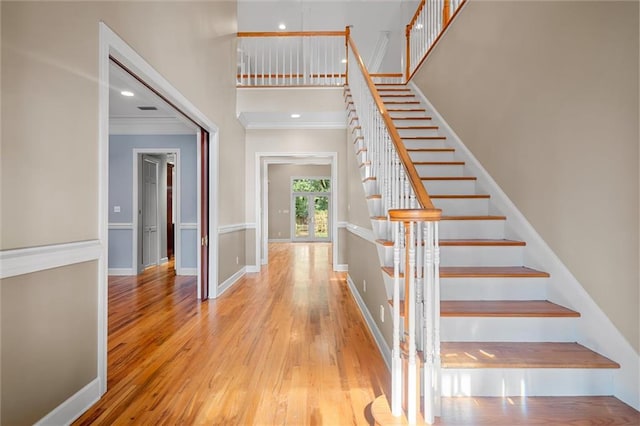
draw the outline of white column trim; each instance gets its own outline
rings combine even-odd
[[[100,259],[102,252],[102,246],[99,240],[86,241],[42,246],[19,249],[6,250],[0,251],[0,278],[2,279],[75,264]]]

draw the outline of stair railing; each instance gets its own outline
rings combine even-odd
[[[412,18],[406,26],[405,32],[406,40],[405,65],[405,75],[406,81],[409,81],[415,72],[420,66],[439,39],[451,21],[456,15],[466,0],[421,0]]]
[[[416,424],[420,410],[420,392],[423,391],[424,419],[431,424],[440,411],[439,270],[438,224],[442,212],[434,207],[396,128],[360,56],[347,28],[348,85],[357,114],[358,129],[362,134],[361,159],[366,168],[365,179],[375,182],[377,193],[381,195],[381,204],[388,224],[380,237],[394,242],[393,277],[393,326],[391,411],[393,416],[401,416],[404,410],[409,424]],[[400,282],[404,276],[404,287],[401,294]],[[421,370],[420,351],[425,361]]]
[[[343,86],[346,81],[346,61],[344,47],[346,31],[303,31],[299,32],[237,32],[237,85],[245,87],[266,86]]]

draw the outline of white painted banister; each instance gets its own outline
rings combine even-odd
[[[421,405],[425,407],[422,416],[429,423],[433,423],[439,411],[440,390],[439,381],[439,312],[439,282],[437,226],[442,212],[434,207],[409,155],[352,40],[347,33],[348,47],[348,82],[350,99],[358,115],[350,118],[358,122],[352,131],[358,144],[359,159],[363,166],[363,177],[370,185],[369,195],[378,194],[383,214],[375,219],[387,223],[377,230],[378,238],[394,242],[392,308],[393,326],[392,351],[392,377],[391,414],[397,417],[405,414],[409,424],[417,424]],[[426,356],[424,364],[420,358],[419,351]]]
[[[342,86],[345,82],[346,75],[345,54],[345,31],[319,31],[313,32],[238,32],[237,37],[237,85],[242,86]]]

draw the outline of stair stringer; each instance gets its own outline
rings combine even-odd
[[[422,92],[412,81],[407,84],[430,112],[433,124],[439,126],[439,134],[447,137],[448,144],[455,149],[457,159],[464,161],[470,175],[476,175],[478,188],[491,196],[491,206],[509,218],[505,226],[505,237],[527,241],[524,261],[527,266],[549,272],[551,276],[547,282],[547,299],[552,302],[563,305],[580,312],[581,316],[576,327],[577,342],[621,364],[614,374],[614,396],[640,411],[640,356],[590,296],[575,277],[569,270],[466,146]]]

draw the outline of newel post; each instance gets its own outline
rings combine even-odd
[[[450,12],[451,6],[451,0],[444,0],[442,23],[442,28],[446,27],[450,19],[451,15],[451,10]]]
[[[412,24],[407,24],[405,31],[406,40],[405,65],[405,79],[408,83],[410,77],[411,65],[411,54],[410,56],[411,48],[411,34]]]
[[[349,59],[349,48],[350,30],[350,26],[346,26],[345,29],[345,57],[346,61],[345,68],[345,85],[348,85],[348,81]]]

